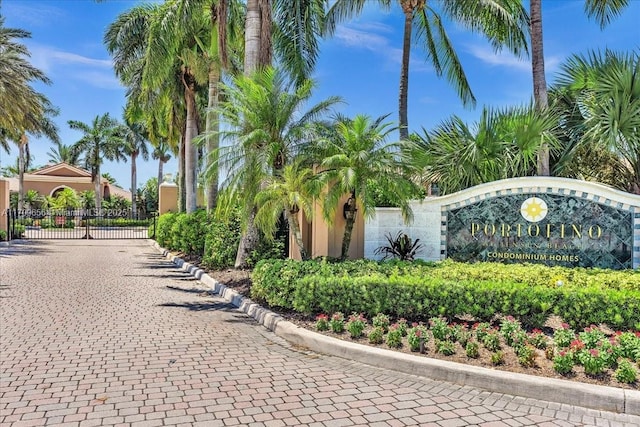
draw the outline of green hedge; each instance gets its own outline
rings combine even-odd
[[[528,326],[540,328],[551,314],[558,315],[573,327],[584,327],[591,324],[606,323],[615,328],[640,329],[640,291],[625,289],[636,276],[634,272],[597,271],[597,275],[605,279],[602,283],[583,285],[581,277],[574,282],[531,284],[519,277],[514,279],[510,270],[514,267],[497,264],[465,264],[450,262],[428,264],[382,263],[367,261],[348,262],[337,264],[315,261],[303,262],[288,260],[260,262],[254,270],[251,296],[272,306],[296,310],[304,313],[361,312],[369,316],[379,313],[421,321],[434,316],[443,316],[451,319],[457,316],[470,315],[479,321],[489,321],[497,314],[512,315]],[[572,270],[543,267],[563,274],[563,278],[569,277]],[[517,266],[519,270],[525,271],[528,266]],[[490,277],[483,276],[489,271],[493,272]],[[460,271],[469,273],[466,278]]]
[[[170,250],[180,251],[188,255],[201,256],[203,265],[210,269],[220,269],[233,267],[241,234],[240,224],[236,216],[226,220],[217,219],[201,210],[191,214],[181,213],[167,213],[160,216],[157,220],[155,239],[159,245]],[[250,267],[262,259],[283,257],[284,239],[276,239],[272,241],[261,238],[259,246],[249,257],[248,262]]]

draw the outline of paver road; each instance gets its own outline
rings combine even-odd
[[[206,290],[204,286],[163,259],[146,241],[90,241],[22,242],[0,249],[0,422],[1,426],[51,425],[85,426],[120,425],[145,426],[178,425],[230,426],[284,426],[289,425],[338,426],[361,425],[380,426],[427,425],[445,426],[591,425],[638,425],[638,418],[491,393],[379,369],[294,348]]]

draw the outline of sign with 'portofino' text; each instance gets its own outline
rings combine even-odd
[[[542,263],[548,265],[576,266],[621,269],[632,268],[633,256],[633,217],[631,211],[573,195],[553,194],[521,194],[498,195],[462,207],[451,209],[446,212],[447,229],[446,236],[447,256],[460,261],[485,261]]]

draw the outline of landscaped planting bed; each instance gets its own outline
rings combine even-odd
[[[578,333],[567,324],[557,325],[555,330],[547,328],[527,330],[513,317],[507,316],[491,324],[487,322],[449,322],[439,317],[432,318],[425,322],[411,324],[402,318],[394,321],[387,315],[380,313],[369,319],[360,314],[345,315],[340,312],[329,314],[318,314],[314,321],[297,320],[297,324],[330,336],[363,344],[469,364],[545,376],[571,379],[598,384],[605,384],[619,387],[637,389],[638,371],[640,367],[640,332],[612,332],[593,324]]]
[[[441,316],[451,320],[458,318],[469,318],[479,322],[490,322],[501,316],[512,316],[528,328],[541,328],[550,316],[558,316],[573,328],[583,328],[593,324],[604,324],[616,330],[640,330],[640,273],[633,271],[620,271],[560,268],[536,265],[466,264],[453,262],[425,263],[358,261],[338,263],[323,261],[266,260],[259,263],[253,271],[251,297],[271,306],[294,310],[309,315],[338,312],[349,313],[356,312],[371,317],[381,312],[395,318],[405,318],[411,321],[424,321],[435,316]]]

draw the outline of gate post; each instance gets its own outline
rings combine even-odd
[[[88,209],[86,208],[84,209],[83,210],[83,214],[85,225],[85,235],[83,238],[88,240],[88,239],[92,238],[90,236],[89,216],[87,213]]]
[[[10,200],[9,181],[0,177],[0,216],[7,215],[7,219],[0,221],[0,230],[6,231],[7,235],[7,240],[10,240]]]

